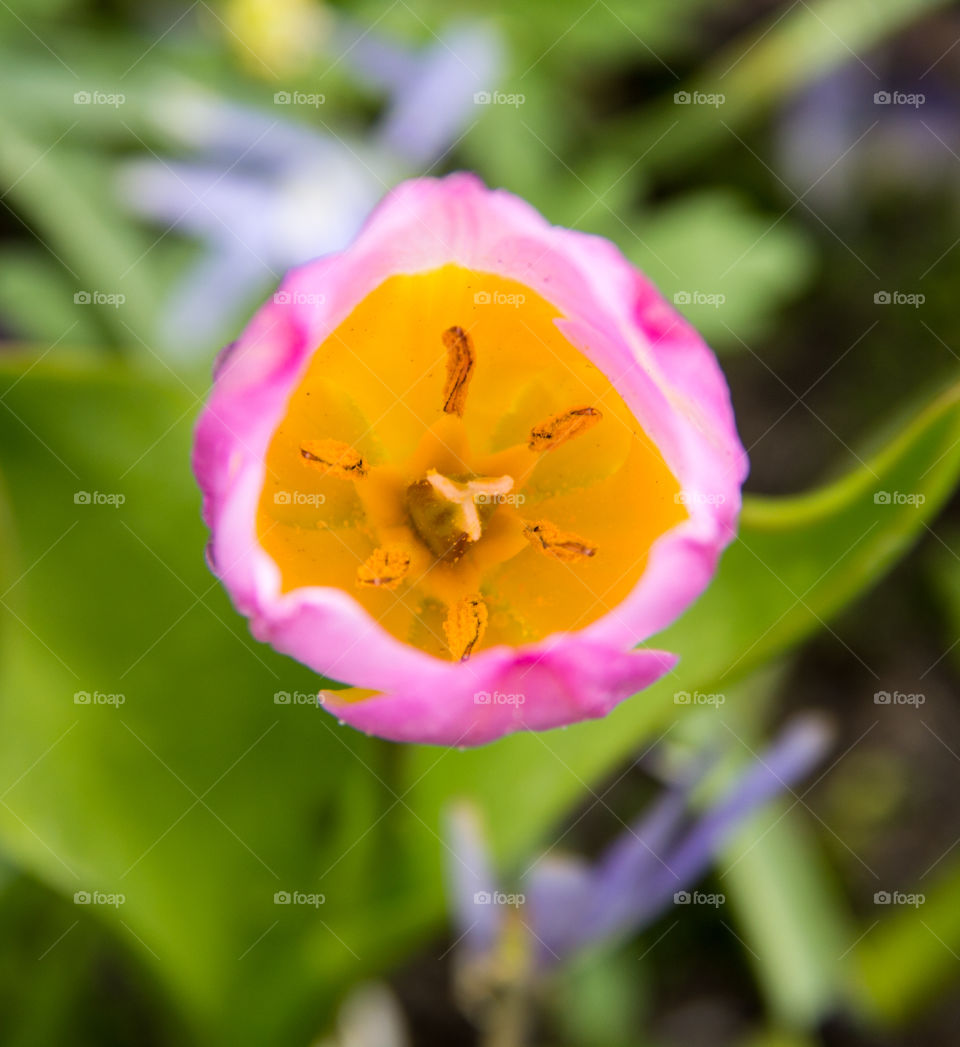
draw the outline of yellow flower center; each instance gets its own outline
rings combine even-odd
[[[462,659],[487,646],[533,642],[553,632],[582,628],[617,606],[637,583],[654,540],[685,517],[677,481],[608,378],[557,330],[558,309],[519,282],[450,265],[424,274],[393,276],[366,297],[317,349],[269,446],[257,524],[260,541],[279,567],[284,592],[305,586],[335,586],[350,592],[393,636],[437,656]]]

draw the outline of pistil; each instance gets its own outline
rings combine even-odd
[[[407,493],[407,506],[415,531],[432,552],[441,559],[456,560],[461,557],[470,543],[479,541],[482,535],[484,520],[511,490],[514,482],[512,477],[486,478],[480,477],[464,481],[458,481],[442,475],[434,469],[429,469],[425,479],[409,486]]]

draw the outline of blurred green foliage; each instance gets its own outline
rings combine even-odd
[[[130,156],[165,157],[177,148],[157,109],[187,79],[221,99],[268,111],[275,81],[251,71],[228,4],[143,12],[117,3],[109,15],[72,0],[0,4],[0,182],[8,235],[0,251],[0,319],[17,348],[0,361],[3,607],[0,673],[0,1006],[0,1044],[307,1044],[328,1029],[338,1001],[358,980],[399,970],[443,928],[441,811],[452,796],[468,794],[485,810],[499,859],[519,869],[620,769],[677,721],[676,691],[725,690],[732,759],[760,745],[776,709],[756,688],[788,672],[803,642],[824,632],[923,537],[956,488],[960,471],[960,388],[950,383],[883,416],[833,480],[795,496],[748,498],[740,532],[708,594],[661,639],[683,657],[678,671],[604,721],[462,753],[390,745],[350,732],[308,706],[274,704],[275,693],[316,691],[310,672],[254,642],[202,562],[205,533],[188,464],[192,422],[206,390],[210,357],[183,360],[159,335],[165,301],[198,252],[195,242],[150,227],[117,204],[116,164]],[[440,167],[466,166],[528,198],[553,220],[610,237],[670,295],[698,289],[724,296],[723,309],[691,301],[687,314],[728,359],[748,345],[789,339],[788,310],[813,293],[826,262],[815,229],[729,177],[703,175],[792,92],[906,27],[936,5],[923,0],[837,1],[776,6],[762,19],[728,16],[708,0],[463,5],[503,34],[507,63],[502,88],[525,94],[523,109],[489,106]],[[746,828],[730,848],[727,882],[737,951],[758,1000],[747,1047],[804,1047],[838,1008],[883,1021],[906,1021],[957,974],[959,873],[948,861],[927,907],[878,922],[854,911],[833,875],[823,842],[789,799]],[[644,1042],[660,971],[630,948],[592,957],[566,974],[549,1006],[556,1042],[598,1047]],[[423,0],[414,5],[347,4],[344,14],[388,37],[422,46],[449,21],[449,4]],[[379,104],[378,93],[326,59],[323,127],[361,133]],[[936,562],[946,646],[960,629],[957,557],[947,549]],[[123,110],[73,104],[77,86],[124,84]],[[724,82],[725,108],[673,106],[675,90],[713,90]],[[78,288],[123,289],[126,307],[72,305]],[[327,902],[315,908],[276,906],[277,891],[322,891]],[[124,505],[76,506],[77,491],[124,492]],[[118,906],[72,904],[76,891],[124,895]],[[321,60],[289,74],[285,85],[315,88]],[[75,693],[122,694],[122,706],[77,706]],[[877,491],[912,491],[922,503],[876,505]],[[693,738],[717,729],[694,709],[682,729]]]

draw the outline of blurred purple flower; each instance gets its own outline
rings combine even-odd
[[[515,935],[518,920],[528,940],[533,971],[545,972],[575,957],[581,951],[632,935],[650,923],[675,900],[675,895],[699,879],[735,830],[758,808],[803,778],[821,759],[829,745],[829,732],[821,719],[810,717],[794,721],[763,755],[750,764],[705,812],[695,813],[690,799],[712,765],[712,760],[695,760],[693,768],[673,786],[592,865],[580,858],[544,856],[522,877],[517,895],[505,897],[518,905],[498,904],[503,900],[473,810],[462,806],[450,812],[448,832],[450,898],[459,949],[466,967],[483,963],[488,975],[504,940]]]
[[[500,40],[481,23],[459,24],[421,52],[407,49],[342,22],[333,35],[332,48],[358,77],[386,91],[388,98],[380,122],[363,138],[327,128],[320,130],[225,100],[187,81],[163,94],[152,110],[159,131],[194,154],[188,163],[156,156],[128,161],[120,170],[120,195],[131,210],[166,227],[197,238],[204,244],[203,257],[174,289],[163,313],[161,340],[179,353],[226,339],[229,325],[248,300],[279,279],[286,270],[318,256],[341,249],[353,239],[370,210],[388,188],[411,175],[427,172],[451,150],[477,117],[473,93],[494,87],[500,64]]]
[[[858,60],[853,60],[804,87],[786,104],[778,120],[776,137],[779,169],[801,199],[815,211],[850,218],[861,218],[877,191],[955,184],[953,172],[960,140],[960,123],[950,85],[943,83],[934,65],[920,75],[907,64],[888,60],[882,77]]]

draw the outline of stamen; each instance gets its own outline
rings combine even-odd
[[[344,442],[329,439],[305,441],[300,448],[301,456],[310,463],[315,464],[325,473],[344,479],[363,478],[366,474],[366,465],[361,455]]]
[[[572,563],[584,558],[592,557],[598,552],[596,548],[574,533],[561,531],[557,526],[545,520],[524,524],[524,534],[533,544],[546,554],[566,563]]]
[[[483,637],[488,621],[488,610],[481,595],[475,594],[462,599],[450,607],[443,627],[448,646],[455,660],[466,661]]]
[[[392,590],[397,588],[409,571],[411,560],[410,554],[401,546],[393,545],[377,548],[357,570],[357,584],[363,587],[376,587]]]
[[[551,417],[544,422],[532,428],[528,447],[535,452],[545,452],[561,446],[570,440],[586,432],[601,421],[602,413],[596,408],[586,406],[574,408]]]
[[[447,366],[447,377],[443,392],[444,403],[443,412],[463,417],[467,392],[475,361],[475,355],[470,335],[459,326],[454,326],[443,332],[442,341],[448,351]]]

